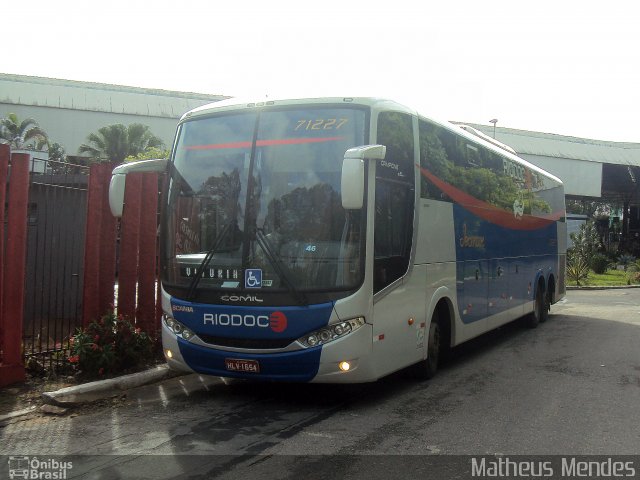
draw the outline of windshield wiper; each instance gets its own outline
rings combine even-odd
[[[194,277],[192,278],[187,295],[187,299],[193,299],[195,296],[196,290],[199,283],[202,278],[204,270],[205,270],[218,250],[231,228],[232,220],[224,226],[222,230],[215,239],[212,248],[207,251],[205,256],[198,267]]]
[[[279,257],[273,251],[272,244],[260,228],[256,228],[256,240],[266,255],[268,259],[289,291],[301,306],[307,306],[309,302],[304,293],[296,289],[291,280],[290,276],[287,272],[287,268],[281,261]]]

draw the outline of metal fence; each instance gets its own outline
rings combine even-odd
[[[32,369],[50,369],[68,354],[69,338],[82,323],[83,262],[87,213],[87,197],[88,167],[41,159],[31,157],[27,228],[27,250],[23,334],[23,349],[26,365]]]

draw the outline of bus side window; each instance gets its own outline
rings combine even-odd
[[[377,142],[387,147],[386,158],[377,166],[376,181],[374,253],[374,292],[378,292],[405,274],[409,265],[413,229],[414,193],[413,179],[414,149],[412,119],[409,115],[393,112],[384,112],[379,115]]]

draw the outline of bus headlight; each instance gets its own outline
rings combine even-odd
[[[163,315],[163,319],[165,324],[176,336],[180,336],[186,340],[190,340],[194,336],[195,336],[194,332],[189,329],[185,326],[173,318],[167,315]]]
[[[366,323],[364,317],[358,317],[356,318],[330,325],[309,333],[298,339],[299,343],[306,347],[313,347],[326,344],[351,333],[358,329]]]

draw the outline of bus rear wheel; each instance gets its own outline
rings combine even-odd
[[[549,309],[548,297],[542,285],[537,286],[534,306],[534,310],[527,316],[526,325],[529,328],[536,328],[538,324],[546,321],[548,317]]]
[[[540,319],[540,323],[543,323],[547,321],[549,317],[550,313],[551,301],[551,292],[549,291],[545,291],[544,296],[544,303]]]

